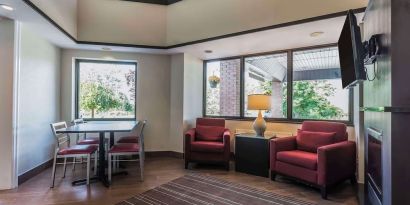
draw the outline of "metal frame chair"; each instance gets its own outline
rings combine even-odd
[[[114,145],[108,153],[108,179],[109,183],[111,183],[112,175],[113,166],[114,168],[114,172],[115,172],[117,167],[118,167],[118,162],[123,161],[139,161],[140,165],[140,169],[141,181],[143,181],[144,167],[145,154],[144,145],[144,140],[143,131],[147,121],[145,120],[139,122],[135,125],[130,133],[133,136],[140,136],[139,139],[139,143],[135,144],[127,143],[129,144],[122,144]],[[128,160],[120,159],[120,156],[132,156],[134,155],[139,155],[139,159],[133,160]],[[127,150],[126,151],[127,147],[132,147],[132,145],[138,145],[136,150]],[[123,152],[119,152],[115,151],[119,148],[125,148]],[[114,162],[114,166],[113,165]]]
[[[53,133],[56,141],[55,147],[53,164],[52,171],[52,181],[50,189],[54,187],[56,168],[56,164],[64,164],[63,169],[64,171],[63,178],[65,178],[67,161],[67,158],[73,158],[82,157],[86,157],[87,161],[87,185],[89,185],[90,177],[90,168],[91,154],[94,154],[94,175],[96,175],[97,168],[97,147],[93,145],[80,145],[70,146],[70,136],[67,134],[57,134],[56,130],[64,128],[68,128],[66,122],[59,122],[57,123],[50,124]],[[57,163],[57,159],[64,158],[64,163]],[[70,154],[63,154],[59,151],[68,151],[66,152],[75,151]],[[67,147],[63,147],[65,143]],[[74,162],[68,164],[74,164]]]

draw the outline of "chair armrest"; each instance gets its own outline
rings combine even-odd
[[[356,172],[356,143],[351,141],[345,141],[337,143],[320,147],[318,149],[318,184],[322,186],[331,185],[340,181],[354,176]]]
[[[185,141],[190,143],[191,142],[195,141],[195,137],[196,129],[194,128],[192,128],[188,130],[185,134]]]
[[[273,172],[275,169],[276,158],[277,152],[295,150],[296,148],[296,137],[294,136],[289,136],[291,137],[287,137],[275,138],[270,140],[270,167]]]
[[[224,133],[223,134],[223,142],[224,144],[229,143],[230,143],[230,140],[231,134],[229,129],[225,129]]]

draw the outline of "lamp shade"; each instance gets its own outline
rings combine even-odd
[[[251,94],[253,95],[248,95],[248,110],[270,110],[271,108],[271,103],[270,99],[271,97],[270,95],[256,94]]]

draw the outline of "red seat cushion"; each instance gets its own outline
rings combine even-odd
[[[88,145],[95,144],[99,144],[99,138],[86,138],[88,139],[80,140],[79,140],[77,144],[80,145]]]
[[[202,141],[195,141],[191,143],[191,150],[195,152],[204,152],[217,153],[224,152],[224,144],[221,142]]]
[[[126,137],[122,137],[116,142],[119,143],[138,143],[138,137],[136,136],[124,136]]]
[[[201,141],[221,141],[223,140],[223,136],[225,129],[224,127],[216,126],[197,126],[196,129],[196,140]]]
[[[296,136],[297,148],[299,150],[317,153],[317,149],[322,146],[328,145],[334,143],[336,133],[334,132],[314,132],[308,131],[298,130],[297,137]]]
[[[64,155],[81,154],[91,154],[97,150],[98,148],[98,146],[96,145],[76,145],[69,147],[60,149],[58,153],[58,155]]]
[[[139,150],[139,144],[135,143],[130,143],[128,144],[123,144],[115,145],[110,149],[109,153],[115,153],[132,152],[138,152]]]
[[[292,151],[286,151],[278,152],[277,155],[277,160],[283,162],[302,167],[312,170],[317,170],[318,156],[316,153],[307,152],[298,150],[294,150]]]

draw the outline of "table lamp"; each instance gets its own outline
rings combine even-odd
[[[253,127],[258,137],[259,136],[264,136],[264,133],[266,129],[266,122],[262,116],[261,110],[270,110],[271,108],[270,95],[258,94],[251,94],[253,95],[248,95],[248,110],[258,110],[258,116],[255,120],[253,124]]]

